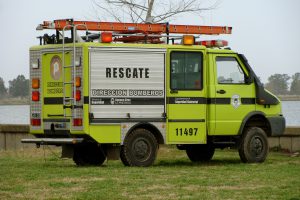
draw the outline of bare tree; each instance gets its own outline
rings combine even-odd
[[[210,10],[216,8],[219,4],[221,0],[210,0],[213,2],[209,5],[205,6],[204,4],[204,0],[93,0],[94,9],[101,12],[100,19],[105,18],[104,13],[109,16],[120,22],[130,21],[136,23],[157,23],[164,22],[171,19],[180,14],[187,13],[192,13],[199,14],[206,10]]]

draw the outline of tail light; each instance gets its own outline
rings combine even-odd
[[[82,126],[82,118],[74,118],[73,121],[73,126]]]
[[[81,85],[81,78],[80,77],[76,77],[76,87],[80,87]]]
[[[41,124],[41,119],[31,119],[31,125],[34,126],[40,126]]]
[[[38,89],[40,87],[39,84],[39,79],[32,79],[32,88],[34,89]]]
[[[32,91],[32,101],[39,101],[39,91]]]
[[[81,91],[80,90],[76,90],[76,94],[74,95],[76,95],[75,99],[77,100],[75,101],[80,101],[81,99]]]

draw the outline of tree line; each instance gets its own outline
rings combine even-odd
[[[2,77],[0,77],[0,99],[6,98],[17,97],[25,98],[26,97],[29,95],[29,79],[26,79],[24,75],[19,75],[14,79],[9,81],[9,84],[8,89],[5,85],[5,83]]]
[[[286,74],[276,74],[272,75],[268,78],[268,82],[265,84],[265,88],[276,95],[300,95],[300,73],[298,72],[291,76],[290,76]],[[292,80],[291,81],[291,82],[288,81]]]
[[[268,82],[265,84],[265,88],[276,95],[300,95],[300,73],[298,72],[291,76],[290,76],[286,74],[276,74],[272,75],[268,78]],[[24,98],[28,96],[29,94],[29,79],[26,79],[24,75],[19,75],[14,79],[9,81],[9,84],[8,89],[5,85],[5,83],[2,77],[0,77],[0,99],[2,98],[19,97]]]

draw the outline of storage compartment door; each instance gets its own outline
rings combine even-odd
[[[161,119],[164,117],[165,109],[165,94],[164,90],[165,84],[164,76],[165,56],[165,50],[159,49],[133,49],[111,48],[95,48],[90,50],[90,111],[94,121],[101,121],[101,119],[137,119],[135,120],[146,119],[150,120]]]

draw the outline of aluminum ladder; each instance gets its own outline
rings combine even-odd
[[[83,24],[75,24],[77,25],[71,24],[65,25],[62,31],[62,67],[63,87],[63,113],[64,117],[69,117],[73,118],[73,114],[69,115],[67,115],[66,109],[71,108],[69,109],[73,109],[76,105],[76,69],[77,65],[76,60],[76,52],[77,32],[77,28],[80,27],[85,27],[87,32],[88,32],[87,26]],[[65,31],[69,29],[70,31],[71,29],[71,34],[73,39],[73,43],[72,41],[73,47],[71,48],[72,56],[72,60],[71,64],[67,66],[66,64],[65,57],[66,52]],[[70,81],[66,81],[67,77],[66,76],[66,71],[67,69],[71,69],[70,76],[71,74],[71,79]],[[73,86],[71,88],[72,92],[71,93],[71,97],[67,96],[67,86],[69,85]],[[87,36],[86,35],[88,41],[88,34]]]

